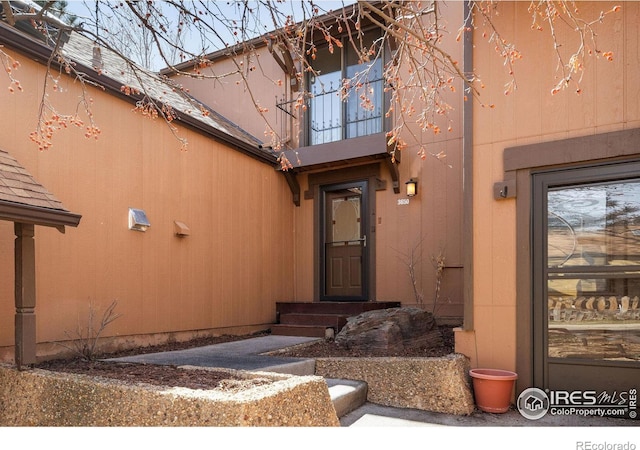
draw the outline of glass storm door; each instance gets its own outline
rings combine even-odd
[[[326,187],[323,191],[323,220],[322,253],[321,300],[366,300],[365,278],[367,239],[365,220],[367,216],[365,212],[366,198],[366,182],[355,183]]]
[[[640,387],[640,176],[640,164],[628,163],[590,168],[559,171],[534,175],[534,351],[534,381],[538,387],[552,389],[625,391]]]

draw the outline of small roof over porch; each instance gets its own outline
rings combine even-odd
[[[16,309],[15,324],[15,362],[19,369],[23,365],[36,363],[36,334],[35,311],[36,300],[35,277],[35,252],[34,225],[54,227],[64,234],[65,226],[78,227],[81,216],[68,211],[56,197],[34,179],[32,175],[7,152],[0,149],[0,220],[4,220],[14,222],[15,236],[15,305]]]
[[[389,146],[385,132],[374,134],[289,150],[284,151],[283,154],[291,164],[290,168],[284,172],[292,192],[295,205],[300,206],[300,189],[295,174],[302,172],[321,169],[334,169],[350,165],[378,161],[384,161],[389,169],[391,174],[394,192],[399,193],[399,171],[397,165],[400,161],[400,152],[396,151],[395,144]]]

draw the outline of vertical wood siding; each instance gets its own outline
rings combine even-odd
[[[162,120],[152,121],[132,112],[132,105],[93,88],[89,92],[94,100],[95,120],[103,132],[97,141],[84,139],[82,130],[72,128],[56,133],[52,149],[40,153],[28,137],[35,124],[43,77],[43,67],[16,54],[22,65],[16,73],[26,91],[13,94],[0,88],[0,146],[15,157],[70,210],[82,215],[81,225],[62,234],[53,229],[36,227],[37,275],[37,325],[39,342],[65,339],[65,331],[74,334],[78,324],[85,326],[89,303],[93,303],[100,313],[113,299],[119,301],[116,311],[123,316],[111,325],[105,334],[118,336],[269,324],[275,320],[275,302],[293,299],[293,243],[291,239],[294,208],[286,181],[276,170],[213,140],[178,125],[178,133],[189,140],[188,150],[181,153],[179,143]],[[3,261],[0,270],[0,347],[13,344],[13,241],[13,224],[1,223],[0,248]],[[64,113],[74,112],[79,94],[77,83],[64,79],[61,84],[65,92],[52,95],[51,101]],[[128,207],[145,209],[152,226],[144,233],[127,230]],[[192,235],[180,238],[174,235],[174,220],[186,223]]]
[[[518,82],[518,90],[507,96],[503,95],[504,85],[509,79],[502,62],[480,31],[475,33],[475,65],[486,86],[480,96],[486,104],[496,104],[494,109],[476,107],[474,118],[474,256],[474,312],[475,340],[461,339],[457,350],[474,357],[472,363],[515,370],[516,345],[516,200],[493,200],[492,184],[503,179],[502,154],[506,147],[640,127],[640,111],[637,100],[640,96],[640,81],[637,69],[640,62],[640,43],[638,27],[640,20],[640,3],[623,1],[621,12],[607,16],[602,25],[597,25],[598,47],[601,51],[614,51],[614,59],[611,63],[602,58],[588,58],[581,86],[583,94],[576,95],[574,87],[551,96],[551,90],[558,82],[553,47],[547,32],[531,31],[531,15],[527,10],[528,4],[517,2],[499,2],[500,15],[496,24],[506,38],[514,43],[524,58],[515,64],[515,75]],[[580,2],[580,16],[597,18],[601,10],[613,7],[613,2]],[[576,47],[575,34],[559,24],[558,37],[563,44],[562,53]]]

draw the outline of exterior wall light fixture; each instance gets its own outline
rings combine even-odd
[[[412,197],[416,195],[417,195],[417,188],[418,180],[413,178],[411,178],[405,183],[406,185],[406,194],[408,197]]]
[[[145,232],[150,225],[144,210],[132,208],[129,208],[129,229],[137,231]]]

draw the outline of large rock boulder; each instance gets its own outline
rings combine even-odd
[[[419,308],[411,307],[401,307],[369,311],[349,318],[346,324],[335,338],[336,344],[349,349],[359,349],[367,352],[384,354],[399,353],[412,348],[436,347],[443,344],[442,336],[434,318],[432,314]]]

